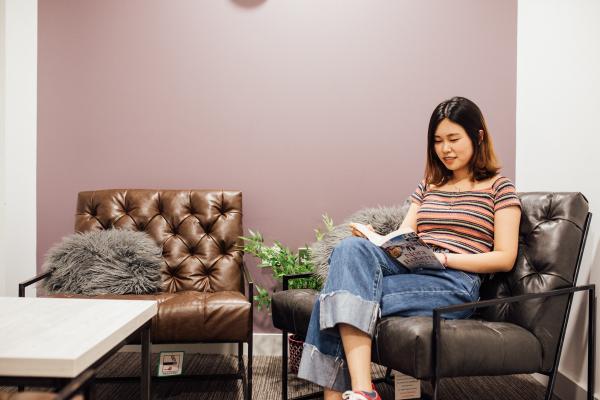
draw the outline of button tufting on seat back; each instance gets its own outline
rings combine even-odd
[[[174,292],[183,290],[212,291],[231,290],[240,291],[242,254],[238,247],[241,243],[239,237],[242,233],[242,192],[230,191],[186,190],[103,190],[79,192],[75,228],[77,232],[112,228],[146,231],[163,249],[164,264],[162,269],[163,291]]]
[[[522,208],[518,255],[513,269],[507,273],[497,273],[483,283],[480,291],[482,299],[511,296],[526,293],[537,293],[574,285],[575,267],[579,248],[588,211],[588,202],[581,193],[521,193]],[[568,299],[564,296],[545,300],[535,300],[522,303],[487,308],[481,312],[486,319],[516,323],[535,333],[544,348],[544,371],[551,367],[554,356],[554,351],[562,322],[554,316],[563,315]]]

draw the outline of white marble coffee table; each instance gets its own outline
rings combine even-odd
[[[142,398],[150,399],[150,331],[151,319],[157,312],[157,305],[156,301],[128,300],[112,300],[49,298],[30,298],[0,297],[0,377],[4,381],[15,379],[60,378],[73,379],[89,368],[94,367],[119,348],[130,335],[139,330],[142,332]]]

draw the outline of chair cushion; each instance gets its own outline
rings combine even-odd
[[[292,289],[285,291],[281,291],[273,293],[271,306],[272,312],[272,318],[274,326],[282,330],[286,330],[305,337],[310,319],[312,309],[316,301],[318,292],[311,289]]]
[[[540,372],[542,357],[541,344],[532,333],[517,325],[504,322],[492,322],[470,319],[458,320],[443,320],[441,327],[442,346],[440,357],[440,376],[446,377],[463,376],[482,376]],[[433,322],[432,317],[385,317],[379,323],[376,330],[376,338],[373,349],[373,361],[420,379],[432,378],[433,374],[432,354],[431,350]]]
[[[251,331],[250,309],[251,305],[247,298],[242,294],[236,291],[224,291],[211,293],[194,291],[182,291],[174,293],[162,293],[143,295],[99,295],[92,298],[97,299],[115,299],[156,300],[158,304],[158,312],[152,323],[152,343],[174,343],[222,341],[243,341],[247,340]],[[85,298],[85,296],[66,294],[50,296],[65,298]]]
[[[479,320],[469,319],[465,320],[443,320],[442,328],[441,376],[475,376],[538,372],[541,367],[542,353],[541,344],[533,334],[517,325],[505,322],[490,322]],[[430,378],[433,374],[431,346],[433,322],[431,317],[386,317],[381,320],[377,326],[373,348],[373,361],[420,379]],[[307,331],[311,312],[317,297],[317,291],[305,289],[295,289],[274,293],[272,300],[272,316],[275,327],[305,336]]]

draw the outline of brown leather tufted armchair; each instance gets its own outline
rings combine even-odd
[[[385,317],[378,322],[373,342],[372,361],[389,368],[385,380],[389,380],[391,369],[431,382],[435,399],[440,378],[466,376],[501,375],[523,373],[541,373],[550,377],[545,399],[550,399],[552,395],[573,294],[580,291],[587,291],[589,303],[588,328],[588,399],[592,398],[594,392],[595,316],[595,285],[575,286],[591,215],[588,211],[588,202],[581,193],[520,193],[523,209],[520,226],[519,251],[514,268],[509,272],[496,274],[483,281],[481,288],[481,301],[435,309],[432,317]],[[288,281],[307,274],[284,277],[284,290],[272,296],[272,313],[274,325],[282,330],[284,339],[290,332],[305,336],[317,293],[307,289],[286,290]],[[478,313],[469,320],[442,320],[443,313],[474,308]],[[282,397],[287,400],[287,340],[283,340]]]
[[[252,346],[253,324],[252,299],[253,284],[243,262],[243,254],[239,237],[242,233],[242,193],[237,191],[207,190],[104,190],[79,192],[74,231],[79,232],[116,228],[145,231],[162,247],[164,260],[161,271],[163,286],[160,293],[146,295],[96,296],[96,298],[112,298],[149,299],[158,301],[158,312],[152,323],[152,343],[234,342],[238,344],[238,372],[226,376],[244,381],[245,398],[250,399],[252,390]],[[246,372],[243,367],[243,343],[248,343],[248,359]],[[20,285],[20,294],[24,294],[25,286],[46,277],[46,273]]]

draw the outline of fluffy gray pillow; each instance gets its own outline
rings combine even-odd
[[[127,230],[113,229],[74,234],[66,237],[59,243],[51,248],[45,257],[44,270],[53,272],[45,282],[45,289],[50,293],[67,293],[87,295],[110,294],[137,294],[152,293],[160,290],[161,284],[160,270],[162,262],[162,250],[147,233]]]
[[[347,224],[350,222],[357,222],[365,224],[371,224],[376,232],[384,235],[393,231],[399,228],[410,206],[410,199],[407,199],[402,205],[396,206],[368,208],[362,209],[345,219],[343,223],[334,227],[334,229],[326,234],[321,241],[314,242],[310,247],[311,259],[315,266],[315,273],[319,279],[324,282],[327,277],[329,265],[329,258],[334,247],[343,239],[352,235],[350,229]]]

